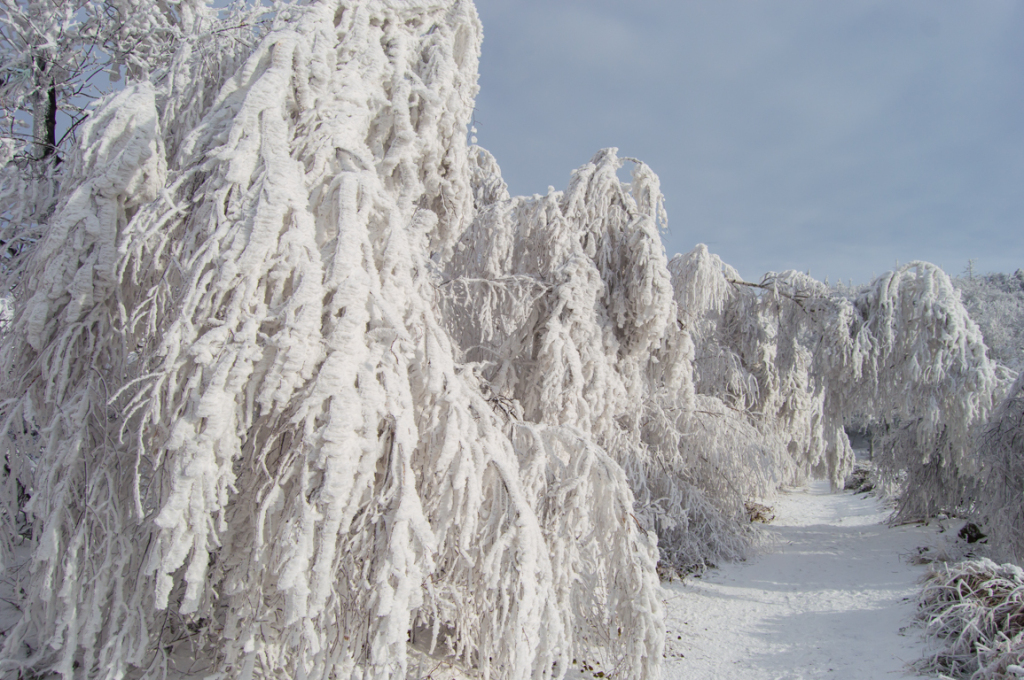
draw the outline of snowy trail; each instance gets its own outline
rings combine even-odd
[[[700,577],[665,585],[668,635],[664,680],[697,680],[741,678],[745,680],[827,678],[846,680],[919,677],[905,671],[904,665],[920,657],[924,645],[917,630],[900,633],[911,621],[916,585],[926,568],[909,564],[905,558],[919,546],[935,546],[936,528],[913,526],[889,528],[883,522],[888,513],[872,496],[829,493],[825,483],[780,495],[774,507],[777,519],[770,526],[779,538],[777,547],[745,563],[725,565]]]

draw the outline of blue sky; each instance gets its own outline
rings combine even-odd
[[[822,279],[864,282],[900,263],[923,258],[959,275],[973,258],[976,271],[1013,271],[1024,266],[1024,5],[1020,0],[627,0],[476,0],[485,33],[475,120],[480,144],[494,153],[514,194],[532,194],[566,186],[570,172],[610,145],[649,164],[660,175],[670,221],[664,240],[669,256],[703,242],[751,281],[770,270],[800,269]]]

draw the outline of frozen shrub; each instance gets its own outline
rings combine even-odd
[[[1020,677],[1020,667],[1024,662],[1024,571],[1012,564],[999,565],[983,558],[940,567],[929,574],[919,595],[917,617],[926,632],[941,643],[941,648],[916,663],[915,668],[921,672],[946,674],[954,677],[975,680],[998,680]]]
[[[980,437],[979,443],[980,455],[984,465],[984,485],[985,493],[980,495],[978,513],[991,537],[992,546],[996,551],[1019,564],[1024,563],[1024,373],[1016,381],[998,407]]]

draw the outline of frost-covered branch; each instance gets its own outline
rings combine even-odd
[[[471,4],[324,1],[279,11],[273,30],[250,52],[185,43],[154,84],[139,83],[100,103],[84,127],[57,214],[25,270],[34,296],[19,305],[4,345],[6,428],[38,428],[38,451],[8,444],[9,488],[31,487],[32,558],[20,622],[7,636],[0,663],[12,671],[115,678],[127,673],[155,676],[183,661],[208,673],[262,677],[405,676],[410,630],[429,630],[440,652],[501,679],[564,674],[575,654],[599,655],[626,677],[656,676],[664,635],[657,590],[655,538],[633,520],[633,497],[619,464],[568,423],[510,423],[498,413],[453,342],[436,302],[440,288],[465,301],[483,291],[495,305],[547,296],[545,285],[479,285],[466,277],[441,287],[435,275],[473,219],[475,199],[465,138],[475,92],[481,28]],[[622,298],[622,337],[652,321]]]
[[[995,550],[1018,564],[1024,563],[1024,373],[1008,391],[979,437],[978,448],[984,472],[982,477],[984,493],[979,496],[978,513],[988,528]]]

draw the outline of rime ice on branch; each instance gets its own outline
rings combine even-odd
[[[10,487],[31,489],[32,502],[7,512],[31,517],[34,548],[20,623],[5,639],[5,668],[115,678],[130,672],[154,677],[186,653],[207,672],[249,677],[405,676],[409,630],[422,628],[461,660],[499,678],[559,676],[579,654],[632,677],[656,675],[663,642],[654,539],[631,518],[633,497],[618,465],[575,429],[509,421],[458,358],[435,305],[437,262],[444,262],[475,212],[465,136],[476,86],[480,25],[470,2],[322,2],[280,9],[274,28],[242,63],[187,45],[155,87],[135,84],[97,106],[73,160],[59,213],[26,270],[35,297],[20,304],[3,355],[16,372],[4,382],[7,430],[38,429],[38,452],[8,445]]]
[[[880,277],[851,301],[833,293],[822,284],[799,272],[768,273],[758,285],[740,282],[734,271],[700,246],[688,256],[673,259],[681,310],[691,310],[687,322],[696,343],[695,378],[697,393],[722,399],[762,434],[760,440],[769,450],[788,449],[792,457],[773,455],[765,468],[788,476],[787,466],[795,465],[798,478],[812,473],[840,484],[853,459],[842,425],[855,415],[874,418],[890,433],[880,442],[879,470],[887,489],[899,497],[899,519],[922,519],[941,511],[969,511],[979,473],[974,437],[988,416],[1000,384],[995,364],[988,359],[979,328],[969,317],[947,275],[935,266],[917,261]],[[757,470],[757,456],[747,456],[746,469]]]

